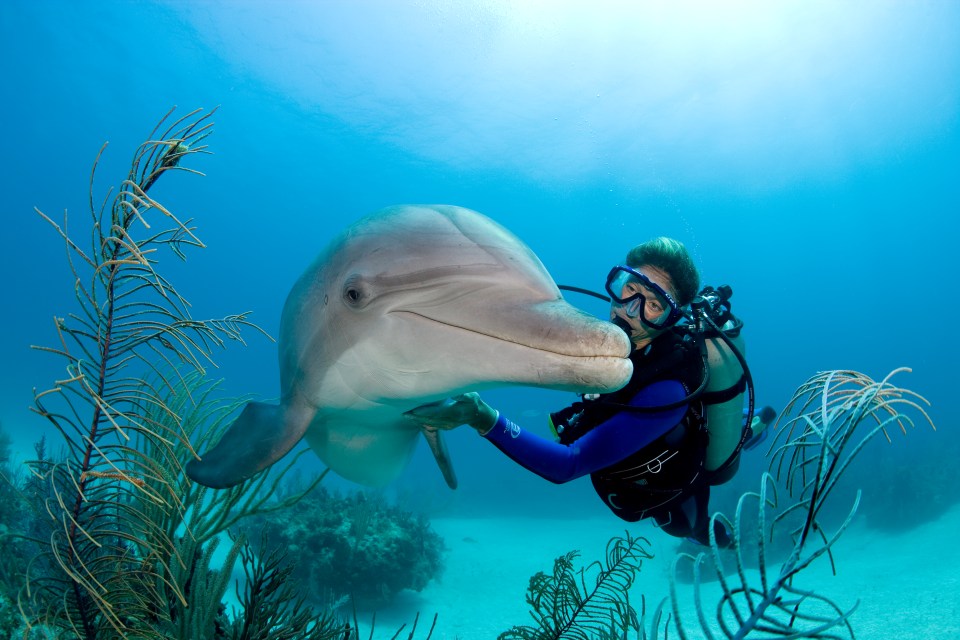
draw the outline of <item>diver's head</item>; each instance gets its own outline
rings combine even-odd
[[[664,329],[674,325],[681,315],[680,307],[676,300],[675,288],[665,271],[649,265],[645,265],[636,269],[621,264],[612,268],[606,280],[606,290],[611,297],[612,307],[626,317],[638,319],[650,329]]]
[[[699,287],[699,274],[689,254],[683,244],[670,238],[660,237],[634,247],[627,255],[626,265],[615,266],[608,275],[606,289],[612,300],[611,309],[611,320],[626,331],[637,348],[644,346],[673,325],[682,317],[682,308],[694,298]]]
[[[698,270],[684,244],[677,240],[666,237],[658,237],[638,245],[631,249],[626,258],[626,265],[635,269],[646,266],[656,267],[668,276],[677,302],[681,307],[688,305],[693,300],[700,288],[700,276]]]

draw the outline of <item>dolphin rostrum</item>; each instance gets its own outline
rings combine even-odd
[[[510,231],[477,212],[454,206],[398,206],[379,211],[353,224],[326,248],[293,286],[283,309],[279,337],[280,405],[249,402],[218,444],[186,467],[190,478],[216,489],[233,486],[278,461],[304,437],[326,465],[344,478],[369,486],[383,486],[397,476],[408,462],[421,430],[402,414],[409,409],[468,391],[510,384],[586,392],[610,392],[623,386],[632,374],[629,339],[622,330],[568,305],[538,257]],[[456,487],[455,476],[437,430],[423,430],[450,487]]]

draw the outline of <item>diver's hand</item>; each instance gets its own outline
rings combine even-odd
[[[471,392],[440,401],[425,404],[405,412],[403,415],[417,423],[423,428],[449,430],[465,424],[470,426],[483,435],[490,431],[498,418],[498,412],[483,401],[477,393]]]

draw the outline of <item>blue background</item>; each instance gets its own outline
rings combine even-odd
[[[166,176],[153,194],[183,218],[193,218],[208,248],[161,267],[202,319],[250,310],[255,321],[276,336],[281,305],[292,282],[333,234],[365,213],[399,202],[441,202],[476,208],[509,227],[536,251],[558,282],[600,289],[607,270],[635,244],[658,234],[678,237],[692,249],[706,283],[733,285],[735,312],[743,318],[759,402],[782,407],[796,386],[817,371],[844,367],[880,378],[897,366],[913,367],[896,380],[930,399],[938,434],[923,426],[894,448],[922,464],[935,451],[958,450],[955,430],[957,241],[960,206],[960,4],[953,2],[646,2],[65,2],[13,0],[0,4],[3,116],[0,355],[0,420],[26,450],[45,426],[29,412],[33,387],[44,389],[64,373],[62,362],[28,348],[56,341],[53,318],[75,309],[62,244],[34,207],[59,220],[65,208],[82,229],[91,163],[104,140],[110,142],[96,181],[97,200],[125,175],[133,150],[173,104],[182,112],[219,105],[211,155],[191,164],[208,176]],[[395,490],[430,508],[601,511],[586,481],[556,488],[520,470],[472,434],[455,432],[450,441],[462,488],[450,495],[422,450]],[[275,345],[251,332],[248,349],[233,347],[216,356],[227,392],[277,395]],[[523,425],[542,430],[546,413],[574,399],[568,394],[508,388],[487,397]],[[571,293],[570,301],[601,315],[605,309]]]

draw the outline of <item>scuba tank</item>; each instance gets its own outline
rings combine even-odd
[[[702,342],[701,351],[704,361],[704,374],[706,385],[699,397],[703,405],[705,425],[709,436],[703,468],[711,476],[710,484],[721,484],[733,477],[739,465],[739,455],[744,443],[750,437],[750,424],[753,416],[754,404],[753,384],[744,355],[745,344],[741,334],[743,323],[731,313],[729,301],[733,290],[725,284],[717,289],[706,286],[690,304],[689,325],[684,328]],[[745,420],[743,406],[744,393],[748,393],[749,406]]]
[[[709,380],[705,392],[701,398],[704,404],[704,416],[709,437],[704,467],[709,472],[713,472],[720,468],[737,449],[741,439],[744,421],[743,410],[743,390],[744,371],[739,361],[729,346],[721,338],[706,338],[707,364],[709,371]],[[738,334],[730,337],[731,343],[744,355],[745,349],[743,337]],[[721,329],[725,331],[732,329],[730,320]],[[723,398],[732,393],[737,393],[725,401]],[[711,401],[710,393],[714,395],[715,400]]]

